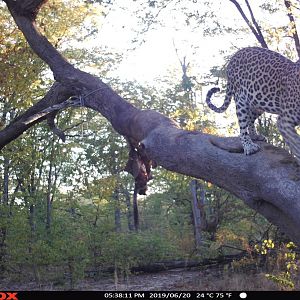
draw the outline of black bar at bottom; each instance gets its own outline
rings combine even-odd
[[[164,291],[166,292],[158,291],[91,291],[6,291],[4,292],[0,292],[0,300],[34,300],[36,299],[41,300],[46,298],[55,300],[60,299],[72,300],[75,299],[85,299],[89,300],[98,299],[106,299],[110,300],[119,299],[162,299],[182,299],[191,300],[197,299],[201,300],[220,299],[226,300],[231,299],[257,299],[257,297],[267,297],[270,299],[283,299],[287,300],[292,299],[300,299],[300,292],[281,292],[269,291],[271,292],[264,291],[260,292],[248,291],[221,292],[215,291],[207,292],[209,291],[184,291],[180,292],[176,291]]]

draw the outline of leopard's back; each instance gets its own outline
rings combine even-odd
[[[295,63],[277,53],[263,48],[253,47],[250,47],[239,50],[230,60],[226,71],[228,83],[231,87],[233,96],[238,99],[240,94],[245,95],[245,101],[248,101],[251,107],[275,114],[280,114],[282,110],[282,96],[285,86],[286,77],[290,69],[295,68]]]

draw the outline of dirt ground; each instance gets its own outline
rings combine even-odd
[[[130,275],[126,281],[115,283],[113,276],[106,278],[100,278],[99,280],[89,279],[83,280],[77,283],[74,289],[86,291],[212,291],[234,291],[247,290],[245,291],[258,290],[264,291],[273,290],[278,290],[277,286],[265,278],[264,274],[221,274],[215,271],[204,270],[195,270],[176,269],[172,270],[150,274],[144,274]],[[60,290],[71,290],[66,286],[56,286],[51,283],[39,285],[33,282],[21,284],[6,283],[2,282],[0,285],[0,289],[7,290],[22,291],[47,290],[51,291]]]

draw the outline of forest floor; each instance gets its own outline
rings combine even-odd
[[[98,280],[90,279],[82,280],[76,284],[75,290],[92,291],[212,291],[239,291],[243,290],[247,291],[258,290],[263,291],[278,290],[278,286],[266,279],[264,274],[229,273],[225,273],[221,274],[214,270],[195,270],[175,269],[158,273],[130,275],[126,281],[116,284],[113,275],[109,278],[102,278]],[[45,285],[40,285],[32,282],[25,284],[10,284],[7,286],[0,285],[0,289],[19,291],[32,290],[47,290],[51,291],[58,290],[70,290],[66,287],[49,285],[49,283]]]

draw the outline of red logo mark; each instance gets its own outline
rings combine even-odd
[[[12,293],[8,292],[6,293],[4,292],[0,292],[0,300],[18,300],[17,295],[17,293]]]

